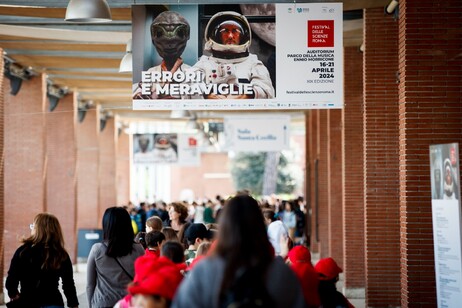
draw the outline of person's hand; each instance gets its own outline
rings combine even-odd
[[[289,238],[287,235],[283,234],[281,234],[279,242],[280,246],[280,253],[279,255],[284,259],[286,259],[288,255],[289,249]]]

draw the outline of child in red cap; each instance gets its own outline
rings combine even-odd
[[[336,283],[339,279],[339,274],[344,271],[337,265],[334,259],[330,258],[325,258],[319,260],[315,266],[315,269],[318,274],[319,280],[319,293],[321,301],[323,307],[350,308],[354,308],[354,306],[347,300],[345,296],[336,289]]]
[[[304,297],[308,307],[319,307],[321,303],[319,295],[318,286],[319,284],[318,275],[311,262],[311,254],[308,248],[304,246],[299,245],[294,247],[289,251],[287,263],[288,263],[299,279],[301,284]]]
[[[181,271],[181,266],[172,262],[171,260],[163,256],[156,258],[149,256],[141,256],[135,262],[135,277],[133,281],[128,287],[128,291],[130,294],[116,304],[113,308],[129,308],[133,307],[154,308],[169,308],[174,295],[183,278]]]

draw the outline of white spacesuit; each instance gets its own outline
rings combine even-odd
[[[457,188],[456,177],[454,176],[453,169],[451,163],[449,159],[445,159],[444,164],[444,179],[443,184],[444,190],[443,199],[448,200],[452,200],[457,199]]]
[[[178,156],[176,151],[173,147],[173,145],[168,135],[157,135],[155,139],[155,146],[153,152],[153,163],[173,163],[178,161]]]
[[[210,56],[204,55],[199,60],[190,70],[196,71],[198,70],[202,73],[203,84],[202,88],[212,84],[219,84],[224,85],[217,90],[215,87],[214,93],[201,93],[190,98],[227,99],[238,99],[249,98],[262,99],[274,97],[274,90],[268,70],[262,62],[258,59],[256,55],[249,53],[249,47],[251,43],[251,33],[250,26],[245,16],[235,12],[230,11],[226,11],[215,14],[208,23],[205,32],[206,43],[204,49],[212,54]],[[233,42],[230,38],[229,42],[225,41],[225,37],[229,32],[229,36],[237,36],[239,40]]]

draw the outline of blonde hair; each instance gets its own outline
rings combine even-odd
[[[211,244],[210,242],[202,242],[199,246],[197,250],[197,252],[196,256],[200,256],[205,255],[203,256],[207,255],[208,251],[210,250]]]

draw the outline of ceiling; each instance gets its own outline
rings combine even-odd
[[[108,0],[113,20],[108,23],[72,23],[64,21],[68,0],[33,0],[28,1],[12,0],[0,0],[0,46],[6,53],[6,57],[24,68],[30,67],[37,73],[46,73],[52,83],[61,87],[66,87],[77,93],[81,101],[92,101],[96,104],[100,104],[102,108],[129,120],[163,118],[169,117],[169,113],[160,111],[144,112],[131,110],[131,92],[132,78],[131,73],[118,73],[120,62],[125,53],[127,41],[131,38],[131,4],[156,4],[152,1],[128,0]],[[361,12],[362,8],[385,7],[391,0],[345,0],[343,1],[322,1],[326,2],[343,2],[344,14],[344,46],[360,46],[362,42],[362,16]],[[216,113],[208,111],[203,113],[203,117],[220,117],[224,112]],[[183,4],[195,2],[178,0],[176,1],[165,1],[162,3]],[[202,1],[201,3],[229,3],[232,1]],[[256,4],[261,1],[249,1]],[[276,1],[280,3],[293,1]],[[300,1],[305,3],[314,1]],[[260,2],[270,3],[275,1]]]

